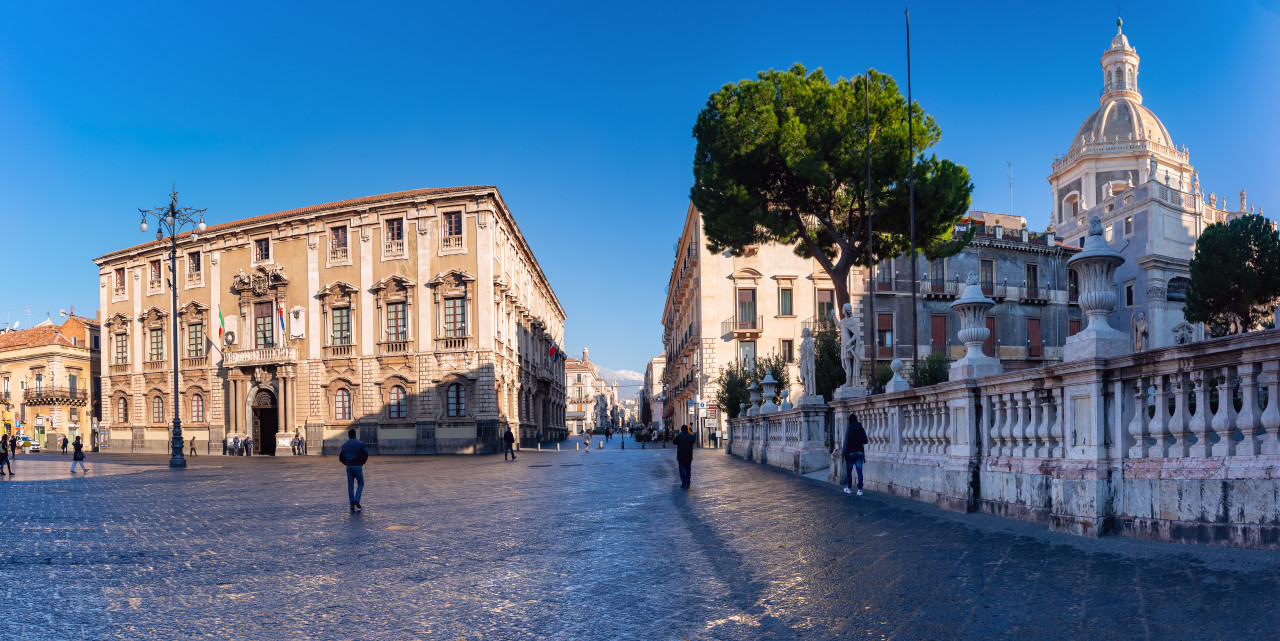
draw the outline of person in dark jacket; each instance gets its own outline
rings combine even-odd
[[[510,456],[510,460],[514,461],[517,458],[514,450],[514,435],[509,426],[503,434],[504,450],[504,461],[509,460],[507,459],[508,453]]]
[[[14,475],[11,461],[9,457],[9,452],[8,439],[3,438],[3,435],[0,435],[0,474],[3,474],[6,466],[8,467],[8,475]]]
[[[355,429],[348,429],[348,439],[341,448],[338,460],[346,466],[350,506],[351,512],[357,512],[362,510],[360,500],[364,485],[362,467],[368,459],[368,453],[363,442],[357,439]]]
[[[695,438],[690,431],[688,425],[682,425],[681,429],[681,433],[674,437],[673,442],[677,448],[676,457],[679,469],[681,480],[681,487],[686,488],[690,487],[691,479],[691,465],[693,449],[695,442]]]
[[[77,462],[80,466],[83,473],[88,471],[84,465],[85,455],[83,449],[83,445],[81,437],[77,436],[73,443],[74,452],[73,455],[73,462],[71,468],[71,473],[75,473],[75,469]]]
[[[864,446],[868,441],[868,437],[861,423],[857,420],[856,415],[851,414],[845,436],[843,450],[846,472],[846,483],[845,494],[853,493],[852,486],[852,476],[855,469],[857,476],[857,495],[863,495],[863,465],[865,458]]]

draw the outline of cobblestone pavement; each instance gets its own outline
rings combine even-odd
[[[524,452],[515,463],[498,457],[375,457],[366,468],[365,512],[348,513],[342,469],[333,458],[235,458],[201,455],[184,471],[169,471],[160,457],[90,454],[89,468],[132,464],[152,467],[135,473],[1,483],[0,639],[614,639],[661,640],[814,639],[1274,639],[1280,636],[1280,555],[1106,538],[1092,541],[1048,533],[1038,526],[984,516],[947,514],[929,506],[880,495],[849,497],[830,485],[729,458],[720,450],[697,451],[691,491],[679,489],[673,448],[617,450],[617,437],[605,451]],[[42,455],[21,458],[18,469]]]

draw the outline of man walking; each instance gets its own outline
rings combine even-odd
[[[346,466],[350,507],[351,512],[358,512],[362,510],[360,500],[364,485],[362,467],[368,459],[368,453],[363,442],[356,438],[356,431],[353,427],[347,433],[349,438],[341,448],[338,460]]]
[[[4,470],[7,465],[9,475],[14,475],[12,466],[12,462],[9,457],[9,452],[8,439],[4,438],[2,434],[0,434],[0,474],[4,474]]]
[[[194,457],[197,455],[196,444],[196,439],[191,437],[190,442],[190,456]]]
[[[509,426],[508,426],[503,436],[504,448],[504,461],[509,460],[507,459],[508,453],[510,456],[510,460],[514,461],[517,458],[514,450],[514,436]]]
[[[691,479],[691,465],[693,448],[695,443],[695,438],[691,433],[687,425],[682,425],[680,434],[675,437],[673,441],[677,448],[676,459],[678,464],[681,480],[681,487],[686,488],[690,487]]]
[[[864,446],[868,441],[868,437],[861,423],[857,419],[852,413],[849,417],[849,424],[846,431],[843,449],[843,456],[845,461],[846,481],[845,494],[853,494],[852,485],[853,481],[852,476],[855,469],[857,476],[857,496],[863,496],[863,465],[865,458]]]

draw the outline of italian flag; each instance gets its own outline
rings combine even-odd
[[[224,324],[225,326],[223,315],[219,305],[218,310],[219,322],[218,333],[218,337],[220,341],[223,337],[224,329]]]

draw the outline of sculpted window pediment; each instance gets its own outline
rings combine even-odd
[[[731,278],[737,283],[743,284],[748,283],[753,284],[762,277],[762,273],[753,268],[745,267],[737,270],[731,274]]]
[[[335,282],[323,288],[319,291],[318,296],[324,301],[332,305],[337,302],[344,301],[350,301],[353,294],[359,291],[357,287],[343,281],[335,281]]]
[[[403,299],[409,295],[415,285],[414,281],[402,275],[393,275],[382,279],[375,283],[370,289],[371,292],[378,296],[379,300]]]
[[[168,316],[167,312],[154,305],[138,316],[138,322],[148,327],[157,326],[162,326],[164,319]]]
[[[254,296],[265,296],[271,290],[288,284],[288,280],[281,266],[272,264],[264,264],[253,267],[247,275],[242,268],[232,279],[232,290],[237,294],[250,294]]]
[[[191,301],[178,310],[179,317],[194,322],[198,322],[202,320],[208,312],[210,308],[198,301]]]
[[[119,312],[109,317],[108,318],[103,325],[109,328],[126,328],[132,319],[126,314]]]
[[[436,275],[427,284],[439,294],[446,296],[464,296],[468,288],[468,284],[476,281],[475,276],[461,269],[452,269]]]

